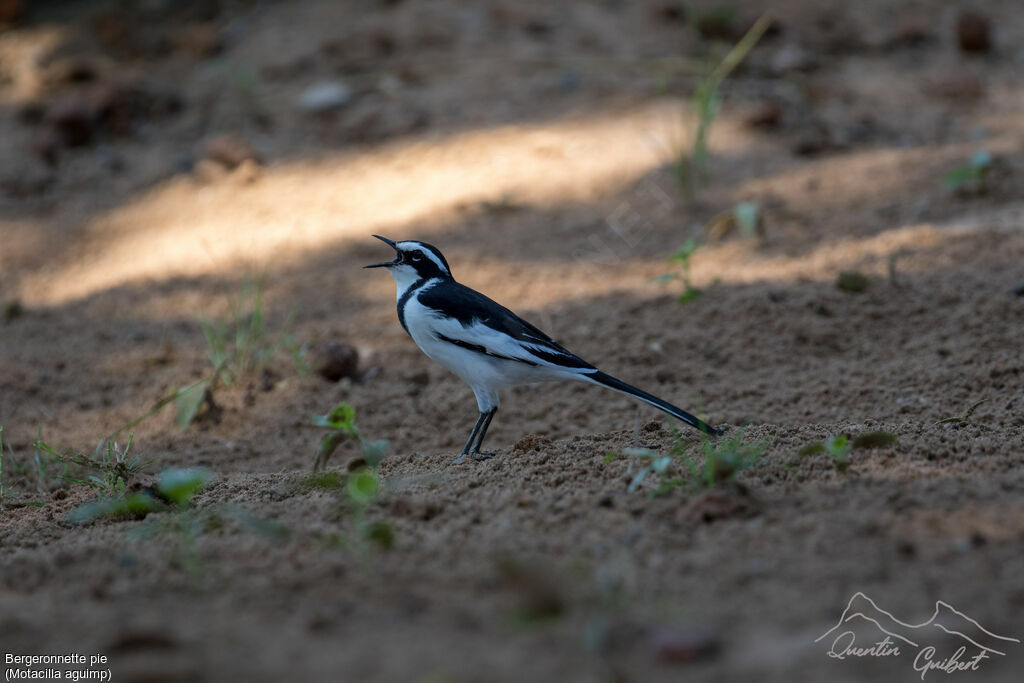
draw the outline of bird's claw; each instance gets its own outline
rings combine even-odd
[[[457,458],[453,460],[453,464],[460,464],[464,462],[467,456],[473,460],[479,462],[489,459],[495,456],[495,453],[491,452],[482,452],[477,451],[470,453],[462,452]]]

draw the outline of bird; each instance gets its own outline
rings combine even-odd
[[[605,373],[565,348],[535,326],[486,296],[456,281],[447,260],[436,246],[417,240],[394,241],[379,235],[372,235],[395,249],[394,260],[367,265],[363,268],[386,268],[395,281],[398,319],[403,329],[426,355],[465,381],[473,391],[478,405],[479,415],[456,462],[461,464],[467,456],[475,460],[484,460],[494,454],[480,451],[488,429],[499,407],[499,390],[513,385],[562,380],[585,381],[625,394],[655,407],[710,436],[718,436],[723,432],[664,400]]]

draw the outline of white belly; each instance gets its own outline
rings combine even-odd
[[[405,305],[405,322],[411,337],[426,355],[464,380],[477,392],[494,393],[507,386],[563,379],[562,373],[545,366],[534,366],[524,363],[495,357],[442,340],[440,336],[464,339],[468,336],[472,337],[473,328],[466,330],[456,321],[439,317],[436,312],[419,304],[415,295]],[[475,339],[469,338],[470,342],[478,341],[484,346],[500,354],[503,350],[495,347],[493,340]],[[509,348],[507,355],[512,355],[513,349]]]

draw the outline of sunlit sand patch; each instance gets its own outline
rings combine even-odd
[[[252,184],[233,177],[205,186],[187,177],[173,178],[130,203],[90,221],[73,259],[54,276],[29,276],[23,285],[23,297],[45,303],[57,303],[132,281],[228,271],[241,265],[259,263],[274,268],[296,263],[317,250],[376,232],[386,233],[424,221],[435,227],[416,230],[425,236],[455,217],[459,206],[510,197],[519,202],[541,207],[564,202],[601,202],[665,162],[665,126],[681,117],[678,103],[660,103],[631,111],[549,123],[472,131],[437,140],[390,144],[379,149],[315,161],[302,161],[266,168]],[[742,135],[724,127],[715,138],[716,150],[723,151],[743,145]]]
[[[46,56],[68,40],[69,32],[67,27],[56,25],[40,25],[40,26],[20,28],[16,31],[8,31],[0,34],[0,63],[3,63],[10,80],[0,96],[0,104],[18,103],[23,102],[37,95],[44,87],[42,73],[37,64]]]
[[[1024,210],[1023,206],[993,214],[983,214],[942,225],[920,224],[903,226],[868,237],[833,240],[822,243],[803,254],[777,255],[760,252],[750,241],[735,241],[703,247],[692,259],[692,276],[696,287],[739,285],[804,281],[832,282],[841,270],[858,270],[882,278],[890,276],[890,261],[898,274],[910,274],[943,261],[942,257],[934,255],[952,240],[982,233],[988,238],[1006,240],[1007,249],[1024,251]],[[657,276],[672,270],[673,266],[665,261],[646,258],[623,258],[610,265],[570,259],[553,269],[549,264],[490,259],[475,263],[465,279],[475,286],[489,292],[499,288],[512,298],[534,308],[541,308],[560,302],[618,292],[653,297],[676,290],[654,282]],[[926,253],[926,266],[913,257]],[[614,277],[609,277],[609,267],[614,267]]]

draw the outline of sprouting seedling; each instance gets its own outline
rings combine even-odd
[[[126,536],[138,540],[168,534],[177,539],[177,545],[171,552],[172,558],[177,559],[191,577],[198,578],[200,566],[197,542],[199,537],[208,530],[222,526],[226,520],[233,519],[243,527],[266,537],[279,538],[289,533],[288,528],[275,521],[258,518],[242,507],[229,503],[217,503],[197,509],[193,500],[212,480],[213,474],[204,468],[178,468],[161,471],[152,489],[114,497],[107,497],[85,503],[73,509],[69,515],[69,521],[78,525],[107,520],[146,519],[126,532]],[[162,512],[167,514],[148,516],[153,512]]]
[[[368,465],[348,474],[346,485],[346,491],[349,507],[355,519],[355,524],[360,537],[364,540],[384,550],[390,549],[394,543],[394,533],[390,524],[385,521],[369,521],[366,514],[369,507],[379,496],[381,483],[379,473],[376,467]]]
[[[685,303],[696,298],[701,294],[701,290],[693,285],[691,274],[691,261],[694,254],[700,249],[701,245],[691,237],[674,253],[669,258],[669,262],[678,264],[678,269],[674,272],[664,274],[658,277],[657,281],[663,284],[677,280],[683,282],[684,290],[678,297],[679,303]]]
[[[644,448],[628,448],[624,450],[624,454],[631,457],[638,458],[646,462],[633,478],[627,488],[628,493],[637,490],[649,474],[663,474],[672,463],[672,455],[663,455],[650,449]]]
[[[44,445],[42,438],[42,429],[40,428],[37,434],[37,439],[33,446],[32,464],[34,464],[34,471],[32,475],[35,481],[36,493],[45,494],[54,488],[58,480],[67,480],[69,472],[75,463],[70,462]]]
[[[944,178],[944,184],[953,191],[967,190],[979,193],[987,192],[987,181],[993,162],[992,156],[988,150],[982,149],[974,153],[968,162],[957,167],[946,174]]]
[[[8,490],[8,497],[13,484],[19,480],[29,481],[33,478],[30,467],[23,463],[19,463],[10,444],[4,442],[3,436],[4,428],[0,424],[0,506],[17,507],[25,506],[42,507],[47,503],[39,501],[33,501],[13,503],[4,499],[4,481],[5,449],[8,456],[6,464],[8,472],[7,477],[11,485]],[[46,493],[46,472],[48,468],[45,457],[36,457],[37,469],[35,476],[36,492],[41,493]],[[11,481],[11,475],[14,475],[14,482]]]
[[[130,481],[152,463],[144,462],[137,457],[128,458],[133,441],[133,433],[123,449],[116,442],[105,439],[100,442],[92,455],[60,453],[40,439],[35,442],[35,448],[52,456],[60,462],[96,472],[83,479],[62,475],[61,478],[71,482],[83,484],[97,488],[107,495],[122,494]]]
[[[74,509],[69,516],[69,521],[80,524],[106,519],[136,519],[144,517],[152,512],[170,509],[184,510],[191,507],[194,496],[211,481],[213,475],[204,468],[176,468],[162,471],[158,476],[152,492],[142,491],[125,495],[122,490],[119,495],[112,495],[82,504]]]
[[[264,288],[262,280],[245,279],[237,296],[227,293],[231,313],[229,318],[220,320],[199,319],[213,369],[209,375],[194,383],[180,388],[170,397],[160,402],[158,408],[173,400],[176,406],[176,421],[182,429],[187,428],[205,404],[211,411],[217,412],[212,393],[221,385],[231,386],[244,377],[258,374],[275,355],[282,351],[290,353],[300,374],[307,374],[310,370],[304,358],[305,349],[290,332],[291,318],[285,323],[285,331],[275,339],[268,330],[264,310],[263,294]]]
[[[662,479],[652,495],[661,495],[673,489],[686,486],[699,487],[713,487],[734,479],[740,472],[757,464],[767,447],[767,441],[745,442],[742,430],[714,442],[706,433],[702,435],[700,450],[704,458],[703,466],[689,454],[690,445],[678,431],[674,431],[674,441],[669,454],[663,455],[653,450],[642,448],[626,449],[623,453],[646,461],[643,467],[632,479],[628,489],[631,493],[636,490],[649,475],[659,475]],[[673,465],[684,468],[684,476],[668,478]]]
[[[692,105],[697,121],[692,144],[689,153],[683,152],[679,154],[676,166],[677,181],[684,194],[691,198],[695,193],[698,182],[706,176],[707,166],[710,156],[708,150],[708,138],[712,124],[718,112],[720,103],[719,87],[726,78],[743,60],[760,39],[774,20],[766,14],[761,16],[740,40],[711,72],[698,83],[692,98]]]
[[[945,418],[936,422],[935,425],[946,424],[962,424],[970,422],[970,420],[976,409],[982,404],[988,401],[988,398],[983,398],[971,404],[963,415]]]
[[[176,468],[162,471],[157,477],[156,488],[162,497],[171,503],[182,508],[187,508],[191,507],[194,496],[201,490],[207,486],[212,479],[212,473],[205,468]]]
[[[356,416],[355,409],[347,402],[339,402],[328,414],[313,416],[313,425],[330,430],[320,439],[313,467],[314,477],[306,483],[326,483],[318,473],[325,467],[330,456],[343,441],[354,438],[360,442],[363,460],[350,463],[351,471],[345,475],[343,486],[327,486],[340,492],[345,506],[354,519],[360,538],[384,549],[389,549],[393,544],[393,532],[389,523],[382,521],[372,522],[367,519],[367,510],[379,495],[381,484],[378,465],[390,448],[388,440],[367,440],[363,438],[355,422]]]
[[[846,434],[831,435],[824,444],[824,448],[830,455],[837,471],[844,474],[848,471],[849,465],[849,456],[852,446]]]
[[[767,448],[767,441],[745,442],[743,430],[739,430],[732,434],[716,441],[702,433],[701,449],[705,459],[702,484],[707,487],[712,487],[734,479],[738,473],[756,465]]]
[[[369,510],[380,494],[382,486],[381,478],[376,464],[365,462],[349,472],[325,471],[316,472],[305,477],[298,483],[305,489],[334,493],[338,498],[344,511],[352,518],[358,540],[386,550],[393,546],[395,532],[387,521],[369,521],[368,516]],[[366,550],[366,545],[354,544],[343,534],[333,534],[328,538],[324,539],[329,545]]]
[[[340,402],[326,415],[313,415],[313,425],[330,430],[319,442],[312,471],[317,472],[326,466],[328,460],[341,443],[350,438],[354,438],[359,441],[366,464],[374,468],[390,449],[390,443],[386,440],[365,440],[361,435],[355,423],[355,409],[347,402]]]

